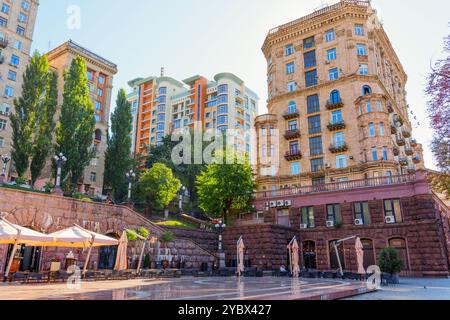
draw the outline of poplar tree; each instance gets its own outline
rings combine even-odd
[[[105,160],[104,187],[107,188],[112,188],[114,200],[118,201],[123,200],[127,194],[127,180],[125,174],[131,168],[132,162],[130,157],[132,141],[130,135],[132,131],[132,122],[131,105],[127,100],[125,91],[122,88],[118,93],[115,110],[111,117],[111,134],[108,138]]]
[[[72,190],[82,177],[85,168],[94,156],[95,152],[92,146],[93,142],[93,136],[95,127],[94,108],[89,96],[86,61],[78,55],[72,62],[70,68],[64,73],[64,81],[63,102],[61,108],[61,116],[56,131],[56,152],[64,154],[68,160],[62,168],[62,180],[66,182],[64,187],[67,191]]]

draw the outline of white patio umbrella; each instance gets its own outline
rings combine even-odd
[[[49,235],[56,239],[56,241],[50,244],[46,244],[46,246],[59,247],[87,248],[89,248],[88,255],[87,255],[83,270],[83,275],[85,275],[87,270],[88,263],[90,258],[93,247],[110,246],[114,246],[119,244],[119,241],[113,238],[97,233],[88,230],[76,225],[69,228],[55,232]]]
[[[10,270],[16,252],[19,245],[44,246],[48,243],[55,241],[54,237],[20,226],[14,224],[9,222],[0,216],[0,244],[13,244],[13,248],[8,262],[5,274],[6,278],[9,274]]]
[[[243,237],[241,236],[237,243],[237,257],[238,261],[237,268],[237,272],[238,276],[240,276],[244,273],[245,269],[244,260],[244,253],[245,247],[243,239]]]
[[[358,274],[366,274],[366,272],[364,268],[364,252],[362,243],[360,238],[358,237],[356,240],[355,248],[356,250],[356,255],[358,267]]]
[[[119,241],[119,245],[118,247],[116,260],[114,268],[115,271],[123,271],[127,270],[127,252],[128,240],[127,233],[128,232],[124,231]]]

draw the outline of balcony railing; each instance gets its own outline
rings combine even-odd
[[[396,142],[398,146],[405,146],[406,144],[406,140],[402,137],[397,136],[396,138]]]
[[[348,151],[349,148],[348,147],[346,143],[340,143],[338,144],[332,144],[329,149],[331,153],[340,153]]]
[[[405,157],[399,157],[399,162],[401,166],[407,166],[408,164],[408,159]]]
[[[394,156],[399,156],[400,154],[400,149],[396,147],[395,148],[394,146],[393,151]]]
[[[288,120],[292,119],[297,118],[300,116],[299,110],[297,109],[293,110],[290,110],[286,111],[284,115],[283,116],[285,120]]]
[[[329,110],[333,110],[345,107],[341,99],[337,99],[339,100],[333,101],[328,100],[326,106],[327,109]]]
[[[9,44],[9,40],[6,38],[0,38],[0,48],[6,48],[8,45]]]
[[[397,130],[396,126],[392,125],[391,126],[391,134],[397,134],[398,130]]]
[[[289,161],[300,160],[302,158],[302,154],[300,150],[290,150],[292,151],[287,151],[285,155],[286,160]]]
[[[284,189],[269,191],[258,192],[254,194],[255,199],[270,199],[280,197],[298,196],[312,194],[316,193],[331,192],[343,190],[350,190],[368,188],[383,186],[403,184],[414,182],[416,178],[412,173],[407,175],[389,177],[380,177],[361,180],[346,181],[314,186],[308,186],[296,188]]]
[[[338,121],[329,123],[328,128],[330,131],[334,131],[341,130],[346,128],[346,125],[344,121],[342,120],[340,121]]]
[[[284,136],[286,140],[290,140],[297,139],[301,137],[301,134],[299,129],[294,129],[292,130],[287,130]]]
[[[421,160],[419,156],[415,156],[415,158],[414,156],[412,160],[415,164],[419,164],[421,161]]]
[[[406,138],[410,138],[411,136],[411,132],[407,130],[403,129],[402,132],[403,136]]]
[[[409,156],[412,156],[414,154],[414,150],[412,148],[408,147],[406,147],[405,150],[405,154]]]
[[[411,139],[410,143],[411,147],[415,148],[416,147],[418,146],[418,143],[416,139]]]

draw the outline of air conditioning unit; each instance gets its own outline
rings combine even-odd
[[[286,200],[285,202],[285,206],[288,207],[292,206],[292,201],[290,200]]]
[[[275,201],[271,201],[270,203],[270,207],[273,208],[277,207],[277,202]]]
[[[277,202],[277,207],[284,207],[285,206],[285,202],[282,200],[278,201]]]
[[[325,60],[325,64],[329,65],[331,62],[330,60]]]
[[[325,164],[325,168],[331,168],[331,164]]]
[[[267,208],[270,207],[270,203],[269,202],[265,202],[264,206]]]
[[[362,226],[364,223],[362,219],[355,219],[355,225],[358,226]]]
[[[395,224],[396,222],[394,217],[392,216],[389,216],[385,217],[385,220],[386,224]]]
[[[327,221],[326,224],[327,227],[330,228],[334,227],[335,225],[334,221]]]
[[[308,229],[308,225],[306,224],[301,224],[300,227],[300,229]]]

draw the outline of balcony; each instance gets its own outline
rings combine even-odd
[[[396,138],[396,142],[398,146],[404,146],[406,145],[406,141],[403,137],[397,136]]]
[[[419,156],[416,156],[412,158],[413,163],[418,164],[422,161],[421,160]]]
[[[408,166],[408,159],[405,157],[399,157],[399,164],[404,167]]]
[[[394,156],[399,156],[400,155],[400,151],[399,148],[395,147],[394,146],[393,151]]]
[[[413,174],[417,171],[416,170],[415,166],[408,166],[407,171],[409,174]]]
[[[293,150],[291,151],[287,151],[285,155],[285,159],[288,161],[293,161],[302,159],[302,154],[300,150]]]
[[[408,156],[410,156],[414,155],[414,150],[412,148],[408,147],[406,147],[405,150],[405,154]]]
[[[329,149],[331,153],[335,154],[336,153],[342,153],[348,151],[349,148],[346,143],[342,143],[338,144],[332,144]]]
[[[286,140],[288,140],[299,139],[301,136],[300,130],[298,129],[294,129],[292,130],[288,130],[286,131],[284,136]]]
[[[411,183],[417,180],[415,175],[399,175],[401,176],[385,177],[380,177],[361,180],[338,182],[316,186],[307,186],[296,188],[265,191],[255,193],[254,198],[257,200],[279,198],[284,198],[292,196],[304,196],[310,194],[314,194],[326,192],[333,192],[345,190],[350,190],[396,185]]]
[[[403,129],[402,132],[403,136],[406,138],[410,138],[411,136],[411,132],[407,130]]]
[[[395,124],[399,123],[398,124],[397,126],[402,126],[404,123],[403,119],[398,115],[396,115],[398,114],[394,115],[393,119]]]
[[[394,110],[391,104],[388,104],[387,107],[387,109],[390,114],[394,113]]]
[[[0,48],[5,48],[7,47],[9,43],[8,39],[4,38],[1,38],[0,41]]]
[[[418,146],[417,140],[415,139],[411,139],[410,143],[411,147],[415,148],[416,147]]]
[[[292,119],[299,118],[300,114],[298,110],[299,109],[294,109],[296,110],[288,110],[283,116],[285,120],[290,120]]]
[[[397,134],[398,130],[397,130],[396,126],[392,125],[391,126],[391,134]]]
[[[331,132],[345,129],[346,127],[346,125],[344,121],[342,119],[341,121],[331,122],[328,126],[328,128]]]
[[[326,106],[327,109],[329,110],[333,110],[345,107],[341,99],[337,100],[339,101],[332,101],[328,100]]]

